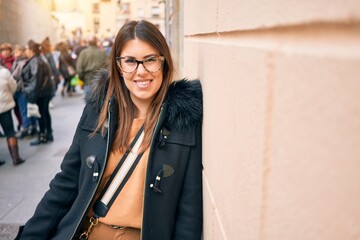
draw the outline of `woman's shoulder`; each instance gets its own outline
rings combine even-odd
[[[6,79],[10,77],[11,73],[8,69],[4,67],[0,67],[0,77]]]
[[[203,98],[201,84],[200,80],[197,79],[193,80],[186,79],[182,79],[173,82],[170,86],[167,93],[165,101],[166,115],[166,125],[171,126],[174,128],[183,129],[198,125],[202,123],[203,107]]]
[[[91,92],[86,97],[86,102],[91,105],[95,105],[99,106],[99,104],[102,105],[105,98],[107,89],[109,84],[110,76],[109,71],[106,69],[101,69],[95,72],[91,87]]]

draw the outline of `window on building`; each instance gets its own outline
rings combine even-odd
[[[130,3],[123,3],[121,6],[121,12],[124,14],[130,14]]]
[[[94,29],[96,35],[99,31],[100,26],[100,22],[99,18],[94,18],[93,21]]]
[[[51,11],[56,11],[57,10],[56,1],[55,0],[51,0]]]
[[[153,6],[151,9],[151,13],[153,17],[159,17],[161,13],[160,7],[158,6]]]
[[[143,8],[139,8],[137,12],[137,16],[140,18],[143,18],[144,16],[144,9]]]
[[[95,13],[100,13],[100,10],[99,3],[93,3],[92,6],[92,12]]]

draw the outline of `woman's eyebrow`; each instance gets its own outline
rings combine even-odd
[[[154,53],[150,54],[149,54],[143,57],[143,59],[146,59],[150,57],[158,56],[158,54]],[[137,59],[136,57],[129,55],[125,55],[122,57],[125,57]]]
[[[157,56],[158,55],[154,53],[152,54],[151,54],[144,56],[144,60],[146,58]]]

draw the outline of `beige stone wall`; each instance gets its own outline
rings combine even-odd
[[[257,0],[231,1],[227,0],[184,1],[184,60],[183,71],[185,76],[201,78],[204,94],[203,151],[204,179],[204,239],[266,240],[360,240],[360,26],[360,0],[311,1]]]
[[[28,40],[32,39],[38,42],[41,42],[48,35],[53,42],[57,35],[55,34],[57,25],[56,19],[51,17],[50,8],[50,2],[47,0],[29,0],[25,1],[19,0],[0,0],[0,42],[9,42],[12,44],[20,44],[25,45]]]

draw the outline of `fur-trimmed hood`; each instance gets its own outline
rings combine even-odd
[[[202,99],[203,99],[201,84],[199,80],[195,80],[181,79],[182,80],[177,80],[171,83],[166,96],[164,104],[165,118],[165,125],[177,129],[185,129],[202,123],[203,103]],[[99,112],[104,102],[110,78],[109,77],[109,71],[104,69],[97,72],[94,79],[91,93],[87,98],[87,102],[95,107]],[[116,103],[117,99],[115,99]]]

